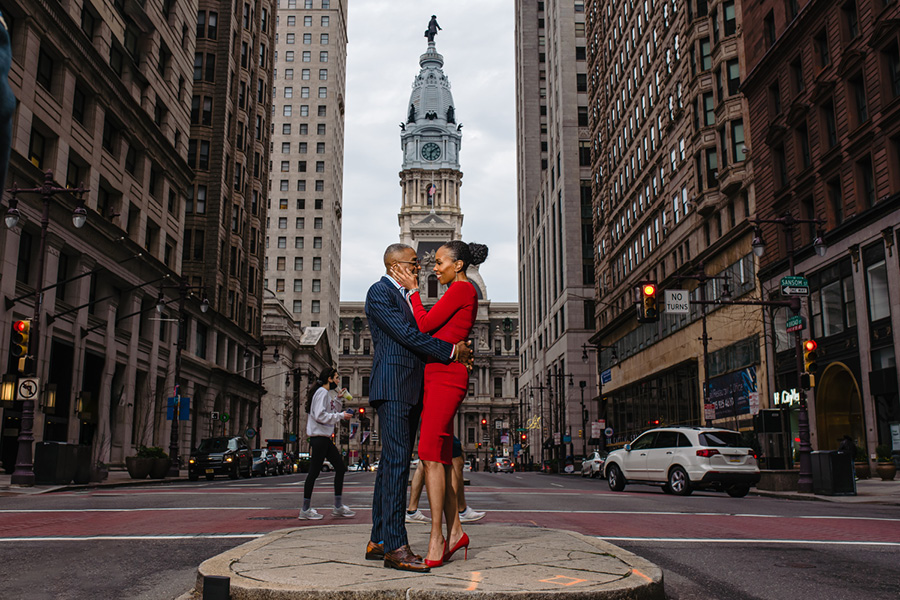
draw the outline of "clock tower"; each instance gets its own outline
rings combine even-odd
[[[443,71],[443,56],[437,52],[433,39],[419,59],[421,70],[414,80],[405,120],[401,125],[402,170],[399,175],[402,192],[402,204],[398,219],[400,227],[400,241],[416,248],[419,255],[434,251],[442,243],[452,239],[460,239],[463,217],[460,207],[459,191],[462,177],[459,160],[462,136],[462,125],[457,122],[449,80]]]

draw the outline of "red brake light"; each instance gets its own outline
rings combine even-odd
[[[756,451],[752,449],[748,449],[748,456],[752,457],[754,459],[758,459],[758,455]]]
[[[704,457],[709,458],[716,455],[720,454],[718,450],[714,449],[701,449],[696,451],[696,455],[700,457]]]

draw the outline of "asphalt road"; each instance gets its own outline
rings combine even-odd
[[[603,538],[662,566],[669,599],[772,599],[871,600],[900,598],[900,511],[897,507],[784,500],[749,496],[740,500],[716,493],[696,493],[689,497],[673,497],[654,487],[630,486],[623,493],[610,493],[604,481],[535,473],[492,474],[468,473],[467,501],[475,509],[489,511],[482,523],[515,523],[572,530]],[[0,599],[134,598],[156,600],[175,597],[193,587],[197,565],[207,558],[270,531],[310,523],[296,521],[304,474],[262,479],[147,485],[0,498]],[[345,481],[344,502],[358,512],[354,522],[368,522],[374,474],[350,472]],[[338,522],[330,517],[332,475],[321,475],[312,504],[328,516],[314,525]],[[478,522],[466,526],[474,546],[478,543]]]

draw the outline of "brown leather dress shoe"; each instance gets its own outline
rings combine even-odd
[[[383,544],[372,542],[374,541],[369,541],[367,545],[365,556],[365,560],[380,560],[384,559],[385,555]]]
[[[413,554],[409,546],[407,545],[384,554],[384,567],[401,570],[424,573],[430,572],[430,569],[418,555]]]

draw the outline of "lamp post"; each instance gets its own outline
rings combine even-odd
[[[568,384],[569,388],[574,387],[574,383],[573,374],[569,373],[550,373],[548,372],[546,376],[549,387],[552,379],[557,379],[557,392],[560,397],[556,407],[557,411],[557,427],[562,437],[567,425],[567,395],[563,401],[563,394],[559,392],[558,388],[560,387],[559,381],[568,378],[569,380]],[[562,446],[565,447],[565,443],[561,438]],[[557,458],[565,459],[565,455]],[[554,391],[551,385],[551,394]],[[569,444],[573,443],[570,440]]]
[[[702,334],[701,339],[703,347],[704,380],[703,385],[703,392],[704,412],[709,404],[709,351],[708,346],[709,338],[707,330],[707,311],[706,307],[709,303],[706,290],[706,282],[712,280],[720,279],[725,281],[722,297],[726,299],[730,298],[730,293],[727,282],[728,280],[727,276],[710,276],[706,275],[703,262],[698,263],[698,270],[694,274],[682,275],[676,275],[672,278],[680,281],[688,279],[697,281],[700,292],[700,299],[702,330]],[[710,426],[712,419],[705,418],[707,426]]]
[[[37,375],[38,370],[37,361],[40,349],[40,325],[46,268],[46,242],[50,219],[50,203],[52,198],[58,194],[67,193],[76,195],[76,206],[72,214],[73,225],[79,230],[86,222],[87,212],[84,207],[83,194],[90,191],[84,187],[74,188],[57,187],[53,185],[53,172],[48,170],[45,174],[43,186],[37,188],[23,189],[14,186],[6,191],[12,194],[4,221],[7,227],[11,230],[19,223],[18,194],[23,193],[40,194],[42,202],[41,232],[38,253],[38,273],[35,293],[34,314],[31,324],[31,332],[29,353],[32,359],[30,368],[26,367],[27,374]],[[33,441],[34,399],[23,400],[22,413],[15,470],[11,478],[12,485],[34,486],[34,480],[32,445]]]
[[[532,401],[534,397],[533,391],[538,389],[539,393],[540,410],[539,417],[539,422],[540,426],[539,431],[539,441],[541,468],[543,471],[544,463],[544,411],[543,392],[545,389],[549,390],[549,387],[541,385],[529,385],[529,397]]]
[[[589,359],[588,350],[597,351],[598,395],[598,419],[602,416],[605,420],[605,414],[602,391],[603,382],[602,355],[603,350],[612,350],[612,360],[618,363],[618,356],[615,346],[608,346],[598,343],[594,345],[583,344],[583,348],[582,361],[587,363]],[[605,433],[601,432],[600,441],[600,449],[605,451],[606,437]]]
[[[175,400],[173,410],[173,416],[170,436],[169,453],[171,464],[168,474],[169,477],[178,477],[180,470],[178,463],[179,453],[179,420],[181,391],[180,384],[182,361],[182,352],[186,346],[185,316],[185,307],[188,294],[195,289],[204,290],[199,286],[191,286],[182,280],[177,287],[179,295],[178,318],[176,319],[178,326],[176,345],[174,374],[173,383]],[[156,310],[161,314],[165,304],[162,291],[170,286],[161,286]],[[201,312],[206,313],[209,308],[209,302],[204,292],[201,304]]]
[[[802,493],[812,493],[811,450],[809,418],[806,394],[801,381],[803,372],[802,334],[799,329],[795,334],[795,344],[797,379],[797,388],[800,398],[798,412],[799,462],[798,491]],[[813,244],[814,252],[822,258],[828,250],[824,240],[824,231],[820,228],[826,224],[825,219],[798,219],[788,212],[781,217],[768,219],[757,218],[749,220],[756,226],[751,246],[756,257],[762,257],[766,247],[760,226],[764,223],[778,225],[784,228],[786,235],[786,249],[790,275],[795,276],[795,263],[793,235],[795,224],[813,224],[817,226],[817,234]],[[800,313],[800,298],[791,309],[796,316]]]

